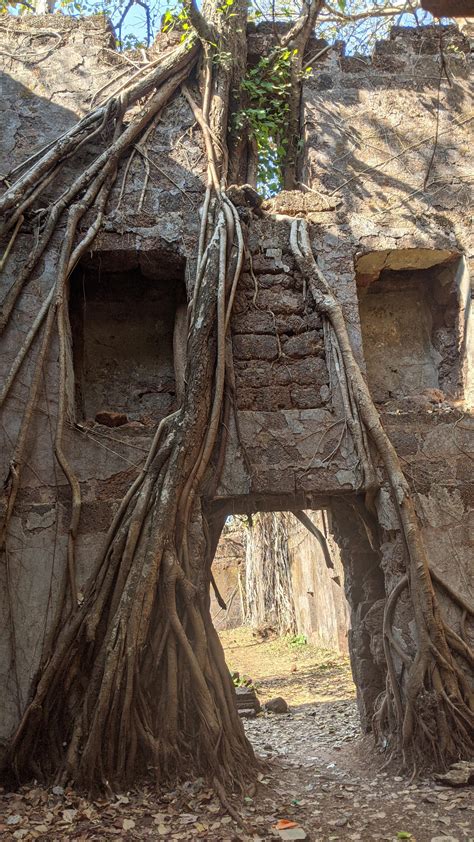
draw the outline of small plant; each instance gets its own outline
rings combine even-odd
[[[287,636],[286,639],[287,644],[293,648],[297,648],[305,646],[308,644],[307,637],[303,634],[289,636]]]
[[[235,17],[236,13],[231,11],[232,7],[234,3],[234,0],[223,0],[222,4],[216,7],[217,14],[224,15],[229,18],[231,17]]]
[[[282,169],[288,143],[286,134],[289,114],[289,97],[291,89],[291,62],[298,51],[282,48],[267,56],[262,57],[255,67],[249,69],[241,87],[247,95],[248,106],[237,115],[236,126],[237,131],[248,130],[255,141],[258,155],[258,185],[268,196],[280,191],[282,184]]]
[[[231,676],[234,687],[246,687],[250,689],[257,690],[257,685],[249,676],[245,675],[241,676],[239,672],[235,671],[231,672]]]
[[[191,30],[191,26],[186,8],[180,2],[178,5],[167,10],[164,14],[162,20],[162,32],[169,32],[176,28],[182,31],[180,39],[181,43],[186,40]]]

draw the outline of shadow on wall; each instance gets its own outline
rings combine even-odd
[[[260,530],[258,541],[248,542],[245,527],[233,527],[239,538],[233,541],[235,567],[225,566],[228,559],[227,534],[223,533],[213,566],[214,576],[221,594],[240,592],[244,608],[252,601],[252,625],[272,625],[272,607],[292,605],[297,631],[311,639],[311,643],[345,652],[349,650],[362,727],[369,731],[376,700],[384,686],[385,664],[383,649],[382,622],[385,597],[384,577],[380,562],[380,551],[371,547],[365,523],[360,513],[365,508],[355,494],[333,498],[325,511],[324,520],[321,512],[305,512],[325,537],[334,569],[328,568],[321,545],[310,532],[288,513],[270,513],[284,519],[287,546],[286,554],[281,552],[282,530]],[[217,628],[232,628],[241,623],[231,617],[227,626],[214,601],[212,615]],[[259,558],[248,557],[248,544],[259,554]],[[281,568],[285,557],[288,565],[286,580]],[[256,575],[248,576],[249,563]],[[279,591],[286,586],[285,600]],[[251,583],[252,593],[245,592]],[[272,535],[278,539],[272,544]],[[276,568],[269,573],[269,566]]]
[[[466,309],[467,290],[463,289],[468,280],[462,269],[462,261],[457,253],[432,249],[406,249],[392,252],[377,252],[366,254],[356,261],[357,282],[363,345],[369,383],[374,400],[379,404],[389,400],[434,394],[441,400],[445,397],[452,401],[462,399],[464,390],[462,363],[467,332],[468,316]]]
[[[61,507],[53,500],[52,506],[33,507],[23,516],[13,517],[8,541],[8,573],[5,564],[0,564],[0,684],[3,698],[0,708],[0,739],[8,735],[21,716],[41,653],[46,631],[45,616],[60,579],[60,554],[53,549],[62,541],[57,536],[57,517]],[[5,178],[12,169],[78,121],[75,113],[36,94],[6,73],[0,74],[0,175]],[[51,279],[42,260],[38,275],[32,278],[19,302],[15,319],[11,320],[2,337],[0,381],[3,383],[51,284]],[[33,499],[54,482],[50,421],[45,386],[33,424],[32,438],[37,446],[30,449],[23,476],[24,484],[37,487]],[[32,370],[31,359],[22,368],[3,410],[0,428],[1,478],[2,485],[8,475],[10,459],[20,424],[22,410],[28,397]],[[29,254],[37,217],[29,212],[18,235],[16,249],[23,259]],[[12,253],[2,273],[0,297],[2,301],[19,272],[21,264]],[[0,254],[4,253],[9,234],[0,243]]]
[[[66,131],[77,122],[78,116],[74,111],[61,106],[38,94],[5,72],[0,72],[0,123],[2,127],[0,150],[0,174],[3,178],[14,168]]]
[[[321,545],[291,512],[262,512],[246,520],[235,517],[229,519],[222,532],[213,563],[213,572],[219,592],[227,605],[226,609],[220,608],[211,590],[213,621],[217,629],[232,629],[244,624],[260,630],[261,634],[302,635],[317,646],[348,653],[349,610],[344,594],[344,573],[338,547],[331,535],[329,526],[330,514],[326,511],[311,511],[305,513],[320,531],[327,546],[333,567],[328,569]]]
[[[378,42],[372,56],[345,56],[338,54],[337,46],[328,54],[305,84],[303,96],[304,110],[305,151],[302,182],[315,188],[318,181],[328,190],[342,195],[348,213],[358,212],[371,217],[365,233],[370,234],[377,223],[387,222],[376,217],[377,212],[394,212],[411,224],[420,217],[420,205],[435,211],[451,211],[456,204],[461,209],[469,207],[471,190],[465,175],[466,159],[472,153],[470,95],[465,82],[468,77],[469,40],[454,26],[426,26],[418,28],[393,27],[389,40]]]

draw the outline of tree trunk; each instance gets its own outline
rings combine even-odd
[[[247,531],[245,561],[245,603],[244,608],[245,622],[255,628],[266,626],[272,627],[279,635],[296,634],[296,620],[288,546],[288,514],[275,512],[257,514],[252,518],[252,522]]]
[[[57,336],[59,349],[58,412],[54,441],[55,459],[69,482],[72,506],[62,597],[31,696],[7,753],[6,770],[20,780],[37,776],[94,790],[127,787],[141,775],[152,774],[159,783],[173,783],[180,775],[201,774],[212,780],[218,792],[255,778],[257,764],[236,711],[233,687],[209,612],[210,568],[218,531],[205,522],[201,505],[204,493],[217,484],[226,449],[226,421],[233,392],[232,359],[228,344],[229,322],[246,246],[239,215],[227,196],[229,101],[239,99],[237,88],[244,68],[246,6],[240,0],[232,5],[232,17],[212,11],[206,22],[192,0],[186,6],[196,34],[128,83],[103,106],[94,109],[60,139],[27,161],[0,200],[3,230],[10,238],[6,251],[12,250],[22,217],[38,198],[47,203],[41,234],[2,305],[0,329],[5,328],[25,287],[44,255],[55,265],[54,283],[15,360],[0,397],[3,405],[25,360],[35,353],[29,397],[11,457],[1,538],[2,549],[19,490],[28,436],[42,380],[43,363]],[[143,470],[123,498],[81,605],[76,605],[75,542],[81,507],[80,488],[63,447],[69,384],[67,288],[69,277],[101,227],[119,164],[181,86],[202,130],[208,161],[208,181],[196,250],[197,271],[185,329],[182,316],[174,334],[181,406],[159,424]],[[315,304],[331,326],[335,351],[341,359],[346,403],[356,409],[348,422],[364,468],[366,488],[372,489],[375,480],[365,448],[366,432],[379,452],[396,499],[407,550],[407,572],[387,601],[386,622],[388,685],[378,721],[407,758],[429,754],[439,765],[469,749],[473,702],[452,652],[471,658],[465,645],[441,622],[412,500],[395,451],[388,440],[349,345],[342,311],[315,264],[303,228],[293,228],[292,242],[298,263],[309,281]],[[409,588],[418,635],[416,656],[402,689],[394,672],[390,624],[397,598]],[[312,0],[285,40],[298,42],[301,56],[321,4]],[[201,57],[202,103],[196,103],[185,83]],[[84,169],[77,154],[87,143],[92,151],[99,141],[105,145]],[[79,171],[50,198],[66,160],[70,174],[75,160]],[[436,702],[436,723],[425,722],[421,705],[427,696]],[[81,240],[77,234],[84,215],[91,221]],[[287,162],[294,181],[294,152]]]

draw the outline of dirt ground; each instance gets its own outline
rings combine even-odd
[[[258,787],[232,802],[245,823],[245,830],[238,827],[203,780],[187,781],[173,792],[162,795],[150,788],[92,802],[62,788],[23,787],[19,792],[0,791],[0,840],[26,840],[97,842],[104,840],[208,840],[212,842],[268,842],[282,838],[274,828],[278,821],[287,820],[303,830],[310,842],[337,842],[348,839],[364,842],[398,842],[403,839],[418,842],[474,842],[474,802],[471,788],[450,789],[428,780],[414,782],[393,772],[382,771],[384,757],[374,753],[370,738],[360,735],[354,689],[347,658],[326,650],[283,640],[258,641],[247,628],[222,633],[229,668],[253,679],[262,703],[279,694],[291,705],[289,714],[266,714],[244,721],[247,733],[262,764]]]
[[[292,706],[355,699],[355,690],[350,669],[349,658],[331,650],[317,648],[303,643],[301,638],[276,638],[263,640],[250,629],[243,627],[238,629],[223,631],[219,633],[225,650],[227,663],[231,671],[238,671],[242,677],[247,676],[251,678],[256,686],[259,699],[263,703],[272,697],[281,696]]]

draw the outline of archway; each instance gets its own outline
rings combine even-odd
[[[384,578],[375,522],[371,522],[361,499],[355,494],[328,499],[323,510],[326,535],[320,533],[323,541],[328,538],[324,553],[317,539],[318,526],[312,535],[308,533],[317,550],[316,562],[307,554],[302,558],[293,550],[285,560],[277,559],[278,547],[269,545],[268,536],[255,545],[249,537],[241,541],[237,530],[224,530],[224,538],[220,543],[220,556],[223,560],[222,572],[215,575],[217,582],[231,602],[233,619],[231,625],[246,622],[254,627],[267,624],[274,632],[312,636],[319,643],[338,648],[337,636],[349,632],[347,640],[353,678],[356,689],[362,731],[370,731],[377,699],[385,685],[385,664],[383,650],[383,610],[385,602]],[[303,520],[305,531],[317,522],[316,507],[312,511],[293,510],[281,527],[283,535],[299,517]],[[243,560],[245,556],[244,543],[248,543],[255,567],[252,572],[238,573],[239,556]],[[291,512],[284,508],[274,509],[270,502],[260,508],[258,512]],[[349,622],[345,624],[345,617],[337,618],[347,599]],[[343,572],[340,578],[331,558],[335,555]],[[212,617],[218,621],[220,610],[216,601]],[[339,578],[343,579],[345,599],[337,593],[341,586]],[[244,501],[239,501],[241,512],[247,507]],[[252,585],[256,582],[260,583],[259,589]],[[329,616],[325,623],[324,610]],[[247,563],[252,564],[247,552]],[[271,521],[266,530],[271,531]]]

